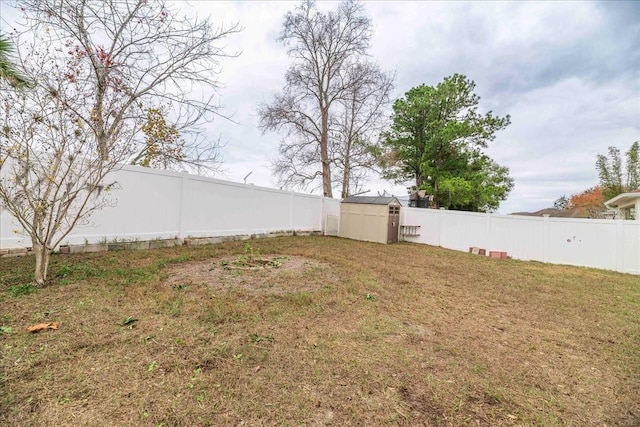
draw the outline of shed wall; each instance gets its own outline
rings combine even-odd
[[[389,205],[380,205],[349,203],[342,203],[340,221],[339,236],[352,239],[359,240],[383,243],[387,244],[388,211]]]

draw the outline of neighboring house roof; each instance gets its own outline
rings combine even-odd
[[[408,207],[409,205],[409,196],[407,195],[405,196],[398,196],[397,199],[403,207]]]
[[[605,202],[605,205],[609,208],[626,208],[635,206],[636,201],[640,199],[640,188],[630,192],[622,193]]]
[[[580,207],[575,208],[563,209],[548,208],[544,209],[534,212],[520,212],[512,213],[511,215],[533,216],[540,217],[547,215],[551,217],[572,218],[588,218],[593,214],[588,208]]]
[[[392,197],[370,196],[351,196],[341,201],[344,203],[368,204],[381,205],[387,205],[393,203],[400,204],[399,200],[395,197],[391,196]]]

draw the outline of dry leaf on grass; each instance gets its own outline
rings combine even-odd
[[[37,324],[27,328],[28,331],[34,333],[39,332],[43,330],[50,329],[57,330],[59,325],[55,322],[51,322],[49,323],[43,323]]]

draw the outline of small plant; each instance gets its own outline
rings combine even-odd
[[[4,333],[8,334],[13,332],[13,328],[9,326],[0,326],[0,333]]]
[[[158,363],[156,361],[152,361],[147,367],[147,371],[150,372],[154,371],[158,367]]]
[[[221,261],[221,266],[226,269],[232,269],[235,267],[243,268],[258,267],[264,266],[268,264],[268,261],[264,261],[262,258],[261,252],[259,248],[254,248],[250,243],[246,242],[244,245],[244,253],[237,256],[237,258],[235,261],[231,261],[225,260]]]
[[[272,334],[267,335],[265,336],[255,333],[251,335],[251,339],[252,343],[257,344],[258,344],[264,341],[273,342],[274,339]]]
[[[261,252],[259,248],[254,249],[253,247],[250,243],[246,242],[244,244],[244,250],[245,256],[247,260],[250,264],[252,264],[257,261],[261,260]]]
[[[266,260],[262,258],[262,254],[260,248],[254,248],[250,243],[246,242],[244,245],[244,253],[237,256],[236,260],[231,261],[225,260],[220,261],[220,265],[227,270],[233,270],[247,268],[256,268],[261,267],[274,268],[278,268],[282,266],[284,261],[288,260],[290,257],[282,256],[277,256]],[[212,265],[210,270],[214,270],[215,266]]]
[[[8,294],[13,297],[17,297],[31,294],[37,292],[37,288],[30,283],[28,284],[10,286],[7,290]]]
[[[281,257],[277,256],[273,258],[268,262],[268,266],[272,267],[273,268],[278,268],[282,266],[284,261],[288,260],[290,258],[285,256]]]
[[[372,294],[371,293],[367,293],[365,297],[367,300],[372,301],[376,301],[376,297]]]

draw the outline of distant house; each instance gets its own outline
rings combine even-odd
[[[622,218],[640,220],[640,188],[630,192],[622,193],[605,202],[605,206],[610,209],[615,209],[618,213],[617,217]]]
[[[410,194],[408,202],[408,206],[410,207],[429,208],[431,205],[433,200],[433,196],[426,193],[426,190],[418,190]]]
[[[547,216],[551,217],[574,218],[603,218],[605,214],[603,208],[603,212],[596,212],[592,209],[584,207],[578,207],[574,208],[563,209],[547,208],[533,212],[520,212],[512,213],[511,215],[534,216],[540,217]]]

